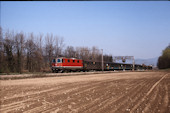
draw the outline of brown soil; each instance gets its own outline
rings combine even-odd
[[[6,112],[13,113],[19,113],[23,112],[28,113],[36,113],[40,112],[47,113],[68,113],[75,112],[95,113],[142,113],[170,113],[170,74],[163,72],[126,72],[122,73],[114,73],[89,75],[69,76],[58,77],[38,78],[29,79],[9,80],[0,80],[0,112],[2,113]]]

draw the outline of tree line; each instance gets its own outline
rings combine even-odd
[[[158,62],[157,65],[159,69],[163,69],[170,68],[170,44],[162,51],[162,55],[158,58]]]
[[[9,31],[4,32],[2,28],[0,26],[0,73],[10,73],[37,72],[45,72],[50,71],[50,67],[53,59],[57,57],[77,58],[85,60],[101,61],[101,52],[97,47],[93,46],[92,48],[86,47],[81,47],[65,46],[63,38],[51,34],[41,35],[43,34],[35,35],[34,33],[30,33],[26,34],[22,32],[16,33],[12,31],[7,30]],[[106,54],[102,57],[104,57],[104,61],[108,61],[111,62],[113,61],[112,56],[113,55],[108,55]]]

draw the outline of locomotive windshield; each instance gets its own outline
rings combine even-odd
[[[63,59],[57,59],[57,63],[62,63],[63,61]]]
[[[60,59],[58,59],[57,62],[60,63]]]

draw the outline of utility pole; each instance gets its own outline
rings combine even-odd
[[[133,55],[133,72],[135,69],[135,60]]]
[[[103,60],[103,49],[101,49],[102,53],[102,73],[104,69]]]

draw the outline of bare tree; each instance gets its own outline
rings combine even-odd
[[[81,47],[80,50],[80,58],[84,60],[89,60],[90,54],[90,49],[87,47]]]
[[[76,53],[74,47],[72,46],[67,46],[67,48],[66,48],[64,53],[65,57],[72,58],[70,57],[75,58],[76,57]]]
[[[100,56],[100,51],[97,47],[93,46],[91,50],[90,60],[97,61],[99,56]]]
[[[36,60],[37,56],[37,52],[36,54],[37,50],[37,48],[36,44],[35,44],[33,39],[35,38],[33,34],[34,33],[31,33],[28,40],[27,39],[25,46],[26,44],[26,53],[27,55],[26,60],[27,58],[26,63],[26,69],[27,69],[31,72],[32,72],[36,71],[36,67],[40,64],[37,63],[37,58]]]
[[[75,57],[79,59],[81,59],[80,53],[81,49],[80,47],[76,47],[75,50]]]
[[[4,46],[4,50],[6,58],[6,66],[5,70],[7,73],[10,72],[15,72],[15,66],[16,68],[15,64],[14,53],[13,54],[14,48],[14,38],[13,40],[14,34],[9,32],[8,30],[5,34]]]
[[[3,45],[4,41],[3,37],[2,28],[0,26],[0,73],[3,72],[4,72],[5,64],[4,59],[5,61],[4,56],[4,49]]]
[[[49,35],[48,33],[45,38],[46,41],[45,50],[46,62],[48,62],[47,66],[48,64],[48,67],[51,65],[53,57],[54,57],[54,39],[53,34]]]
[[[64,42],[63,44],[64,40],[63,38],[60,38],[56,36],[54,37],[55,39],[55,43],[54,47],[55,51],[54,49],[55,53],[55,57],[59,57],[62,56],[62,52],[64,47]]]
[[[36,40],[37,39],[35,43],[36,47],[36,51],[35,52],[36,56],[35,61],[36,59],[37,64],[40,64],[36,67],[36,71],[41,71],[44,67],[45,69],[45,64],[43,60],[43,46],[42,48],[43,44],[42,46],[43,41],[42,38],[43,40],[43,35],[41,34],[38,36],[37,36]]]
[[[17,67],[16,68],[17,72],[22,73],[23,65],[24,67],[23,60],[23,56],[24,58],[23,54],[25,41],[24,38],[24,34],[22,33],[18,33],[20,34],[16,34],[15,39],[15,45],[16,51],[16,55],[17,59],[16,57],[17,63]]]
[[[31,33],[27,36],[22,33],[22,32],[14,34],[14,32],[9,32],[9,30],[3,34],[2,32],[2,28],[0,26],[0,72],[17,72],[22,73],[22,71],[26,69],[31,72],[38,71],[40,71],[48,69],[48,71],[51,65],[52,61],[53,58],[62,56],[69,57],[80,58],[78,59],[97,61],[101,61],[101,51],[96,47],[95,46],[91,48],[85,47],[79,47],[67,46],[66,49],[63,49],[65,45],[64,44],[64,39],[56,36],[53,36],[53,34],[47,34],[44,38],[42,34],[36,36],[32,33]],[[110,55],[104,55],[104,61],[112,61],[112,56]],[[42,39],[45,38],[45,40]],[[42,42],[45,41],[45,43]]]

